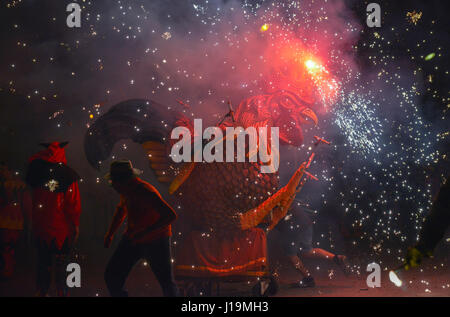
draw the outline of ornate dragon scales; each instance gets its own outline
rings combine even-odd
[[[129,100],[113,106],[108,112],[96,120],[86,133],[85,142],[85,151],[90,164],[98,168],[103,160],[108,158],[115,143],[121,139],[129,138],[142,145],[159,182],[169,184],[169,190],[174,200],[188,216],[197,230],[225,235],[255,227],[263,222],[267,223],[269,229],[273,228],[279,220],[283,218],[292,202],[306,167],[302,164],[285,187],[279,188],[278,172],[268,173],[261,173],[261,164],[259,160],[255,162],[196,162],[174,163],[170,156],[170,150],[173,143],[169,138],[173,127],[184,126],[192,130],[192,122],[181,113],[169,107],[148,100]],[[300,145],[303,141],[302,126],[310,120],[317,124],[317,118],[308,105],[292,92],[280,91],[273,94],[253,97],[241,102],[231,120],[223,121],[219,127],[223,130],[230,126],[251,127],[279,127],[280,144]]]

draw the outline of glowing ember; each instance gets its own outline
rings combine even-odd
[[[417,12],[415,10],[411,12],[407,12],[406,16],[411,20],[409,21],[415,25],[417,25],[417,23],[420,19],[422,17],[422,13],[421,11]]]
[[[397,287],[401,287],[402,286],[402,282],[394,271],[390,271],[389,274],[389,278],[392,283],[394,283]]]
[[[319,65],[315,62],[312,60],[307,60],[305,63],[306,68],[311,72],[315,72],[320,69]]]
[[[435,53],[434,52],[429,54],[424,58],[426,61],[433,59],[435,57]]]

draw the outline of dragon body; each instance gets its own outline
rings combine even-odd
[[[198,230],[209,233],[213,232],[223,235],[230,234],[257,226],[262,222],[268,222],[270,229],[283,217],[292,202],[304,170],[304,164],[299,168],[285,187],[279,188],[278,172],[268,173],[261,173],[261,162],[200,162],[174,163],[170,156],[170,149],[173,143],[170,138],[171,130],[177,126],[185,126],[192,130],[192,123],[181,111],[147,100],[129,100],[114,106],[106,113],[95,121],[87,132],[85,139],[85,151],[90,164],[98,169],[102,161],[108,158],[115,143],[122,139],[129,138],[142,145],[148,157],[150,166],[154,171],[159,182],[170,184],[169,191],[177,203],[187,215]],[[317,122],[317,118],[309,105],[293,92],[283,90],[272,94],[255,96],[241,102],[230,120],[222,121],[219,126],[223,130],[228,126],[251,127],[279,127],[280,144],[300,145],[303,141],[302,126],[312,121]]]

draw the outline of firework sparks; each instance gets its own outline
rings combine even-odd
[[[426,55],[424,59],[427,61],[428,61],[434,58],[436,54],[434,52],[432,53],[431,53],[427,55]]]
[[[261,32],[264,32],[268,30],[269,28],[269,24],[266,23],[262,25],[260,29]]]
[[[414,10],[415,11],[407,12],[406,16],[408,17],[410,22],[415,25],[417,25],[417,22],[421,19],[422,15],[422,13],[421,11],[417,12]]]
[[[244,0],[242,4],[200,0],[186,4],[183,12],[189,19],[189,24],[177,23],[179,18],[165,12],[159,15],[145,3],[123,5],[123,1],[113,1],[106,12],[101,14],[95,2],[83,2],[83,17],[89,26],[59,39],[54,51],[70,61],[59,72],[56,55],[40,54],[41,43],[34,43],[21,32],[24,26],[16,22],[9,26],[15,41],[6,51],[14,52],[5,60],[3,93],[24,97],[24,102],[42,107],[46,112],[45,118],[53,119],[61,117],[63,105],[70,104],[71,97],[82,91],[90,98],[81,102],[79,108],[64,112],[64,116],[79,112],[81,119],[74,123],[75,132],[60,122],[52,128],[66,128],[76,133],[88,126],[101,112],[96,103],[108,105],[124,96],[145,95],[170,102],[182,98],[189,106],[184,109],[191,116],[206,108],[217,116],[222,116],[223,108],[213,106],[226,104],[226,96],[249,96],[265,93],[267,87],[293,90],[311,99],[317,98],[318,107],[324,107],[319,126],[309,130],[304,134],[319,135],[331,141],[331,146],[323,149],[321,155],[326,158],[314,166],[323,186],[316,209],[326,208],[334,199],[336,213],[342,212],[353,235],[349,238],[354,248],[366,249],[368,253],[393,255],[389,243],[403,246],[415,241],[423,218],[429,210],[433,194],[431,178],[442,181],[443,175],[430,174],[429,170],[436,170],[449,159],[438,147],[449,137],[448,129],[433,126],[423,115],[421,100],[426,93],[432,103],[445,104],[445,109],[436,115],[438,123],[447,120],[450,101],[447,91],[441,92],[435,85],[448,75],[448,70],[435,69],[434,63],[446,57],[446,48],[429,43],[436,38],[434,21],[429,23],[426,35],[401,48],[403,53],[395,54],[395,47],[403,45],[404,37],[424,24],[427,15],[414,11],[406,13],[409,22],[403,29],[391,28],[368,32],[362,30],[357,21],[340,19],[330,1],[319,5],[313,1],[258,1],[258,5]],[[19,71],[27,68],[39,70],[33,75],[40,80],[24,80]],[[81,50],[95,53],[81,63],[76,58]],[[332,245],[333,238],[327,231],[318,243]],[[11,1],[5,10],[14,10],[21,6],[21,2]],[[311,153],[306,144],[298,149],[307,156]],[[49,16],[49,27],[54,27],[55,20]],[[413,67],[404,61],[404,51]],[[355,58],[365,67],[356,67]],[[124,144],[118,151],[125,151],[129,148]],[[264,79],[269,82],[266,86],[260,83]],[[279,76],[273,79],[274,68]],[[84,62],[87,66],[79,69]]]

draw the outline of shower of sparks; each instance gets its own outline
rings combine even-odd
[[[313,60],[309,59],[305,61],[305,66],[317,90],[317,95],[320,96],[320,101],[325,108],[327,109],[335,103],[339,92],[340,86],[336,80],[336,79],[332,77],[327,69],[322,65]]]
[[[381,107],[370,99],[358,94],[354,91],[342,94],[337,106],[333,110],[336,125],[340,128],[347,139],[352,150],[362,155],[366,158],[368,154],[372,154],[380,151],[383,146],[380,142],[384,129],[381,121],[375,111]]]
[[[338,20],[329,1],[319,5],[313,1],[230,1],[192,0],[186,13],[198,24],[194,27],[176,25],[176,17],[167,14],[163,26],[156,23],[160,20],[149,7],[149,1],[112,1],[104,14],[98,13],[92,1],[81,2],[85,26],[82,32],[66,32],[79,38],[59,41],[56,52],[71,56],[91,45],[100,51],[96,56],[85,60],[91,72],[87,78],[82,78],[77,68],[68,63],[66,72],[47,72],[58,78],[42,78],[32,86],[18,80],[17,72],[26,67],[52,67],[54,56],[33,56],[22,63],[15,57],[8,61],[8,71],[1,76],[7,79],[4,90],[12,94],[22,93],[26,100],[45,106],[53,102],[59,105],[67,101],[62,99],[64,84],[98,77],[96,90],[101,92],[80,107],[84,129],[102,112],[100,104],[108,105],[131,96],[137,87],[144,87],[147,96],[175,104],[177,98],[185,100],[192,111],[216,98],[219,104],[227,103],[223,91],[236,91],[246,97],[263,93],[261,81],[271,70],[267,70],[275,62],[266,55],[279,44],[289,47],[298,40],[308,51],[300,65],[305,68],[323,109],[319,126],[305,131],[305,144],[298,148],[307,158],[312,151],[308,139],[317,134],[332,142],[332,146],[322,148],[313,167],[313,174],[321,177],[322,192],[309,193],[301,199],[315,201],[314,209],[321,210],[334,201],[334,210],[344,215],[348,241],[354,249],[371,254],[395,256],[402,260],[404,247],[416,241],[423,218],[429,211],[432,201],[432,178],[443,182],[444,174],[435,171],[449,159],[436,146],[448,139],[449,133],[424,119],[420,109],[422,70],[419,66],[412,70],[397,57],[382,49],[403,41],[402,34],[413,30],[388,28],[372,33],[363,32],[356,22]],[[411,61],[425,60],[436,65],[446,57],[441,47],[423,49],[428,40],[422,39],[407,49]],[[101,50],[105,39],[122,43],[120,61],[107,58],[112,51]],[[372,77],[362,75],[351,59],[365,49],[365,62],[370,65]],[[316,245],[333,248],[335,240],[331,232],[323,232]],[[33,52],[26,39],[18,38],[14,45],[16,50],[27,50],[27,58]],[[450,97],[434,90],[433,101],[450,105]],[[50,117],[59,120],[54,128],[60,128],[68,111],[60,111]],[[183,88],[188,81],[202,86],[197,93]],[[423,13],[414,11],[406,13],[414,25]],[[358,35],[362,39],[345,52],[340,50]],[[10,1],[6,7],[13,11],[22,5],[21,1]],[[191,65],[184,60],[193,54],[200,61]],[[448,121],[448,111],[444,111],[435,122]],[[114,78],[103,75],[112,69],[118,69]],[[9,29],[19,34],[20,24],[13,24]],[[211,65],[212,71],[199,68],[198,64]],[[230,57],[216,58],[219,53],[228,52]],[[213,115],[223,117],[223,108]],[[262,50],[245,50],[252,45]],[[128,150],[124,143],[117,151]],[[49,23],[55,24],[55,17],[49,17]],[[340,32],[333,32],[337,24]],[[234,13],[237,19],[229,19]],[[436,53],[426,54],[435,49]]]

